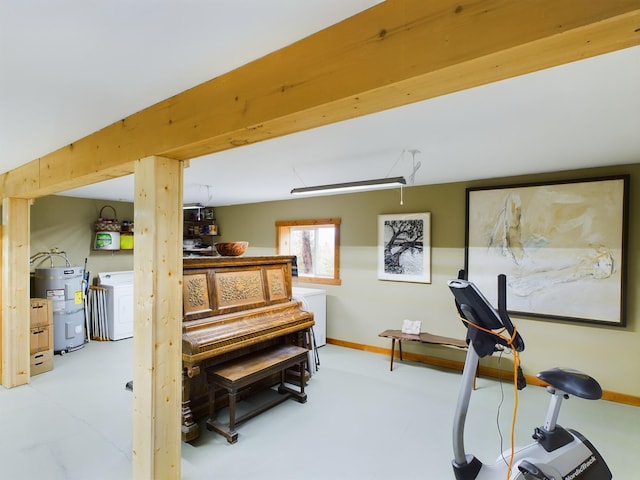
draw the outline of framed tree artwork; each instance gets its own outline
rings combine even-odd
[[[431,283],[430,220],[430,213],[417,213],[413,214],[378,215],[378,279],[383,280],[424,283]]]
[[[626,280],[626,242],[628,226],[628,191],[629,175],[536,184],[526,184],[498,187],[467,189],[465,269],[468,279],[474,282],[495,305],[497,274],[504,273],[507,277],[507,307],[512,313],[532,317],[620,326],[625,326]]]

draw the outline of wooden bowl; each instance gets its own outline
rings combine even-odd
[[[244,241],[238,241],[236,242],[218,242],[214,244],[215,248],[219,255],[224,256],[239,256],[245,253],[248,246],[248,242]]]

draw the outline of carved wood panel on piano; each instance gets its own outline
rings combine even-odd
[[[313,325],[313,314],[302,310],[301,302],[292,301],[292,256],[263,256],[259,257],[208,257],[184,259],[183,272],[183,370],[182,439],[187,442],[199,437],[200,431],[197,420],[208,413],[208,387],[204,370],[212,366],[279,343],[284,343],[305,346],[306,334]],[[279,379],[275,376],[262,386],[267,387],[277,383]]]

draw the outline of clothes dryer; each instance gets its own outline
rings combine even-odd
[[[326,345],[326,290],[313,288],[299,287],[292,287],[292,296],[294,300],[302,301],[302,309],[313,313],[315,324],[312,328],[314,333],[315,345],[318,347]]]
[[[133,337],[133,331],[134,304],[133,289],[133,271],[119,271],[115,272],[108,272],[98,273],[99,286],[105,288],[105,292],[107,313],[107,324],[108,336],[110,340],[118,340]]]

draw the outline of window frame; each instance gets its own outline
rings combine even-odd
[[[332,225],[335,229],[334,240],[334,259],[333,278],[310,276],[296,276],[297,281],[308,283],[313,283],[341,285],[340,270],[340,230],[341,218],[326,218],[324,219],[310,219],[302,220],[280,221],[275,221],[276,231],[276,254],[283,254],[281,248],[284,237],[289,238],[290,232],[292,227],[316,227]]]

